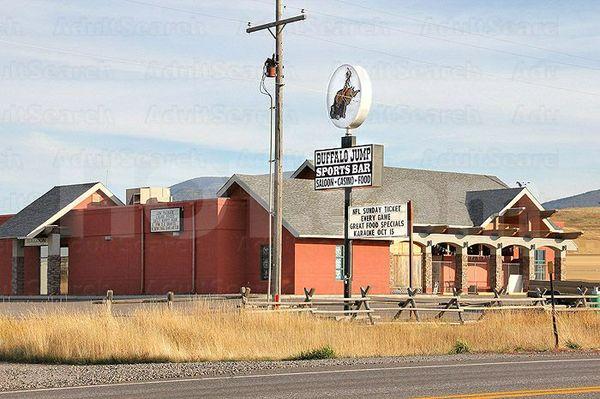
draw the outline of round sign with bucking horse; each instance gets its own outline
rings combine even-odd
[[[372,93],[371,82],[366,70],[359,66],[344,64],[335,70],[330,80],[327,93],[327,105],[329,116],[332,122],[336,127],[344,129],[351,129],[359,127],[365,120],[370,109],[372,98]]]

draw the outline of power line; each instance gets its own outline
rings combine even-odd
[[[18,42],[6,40],[0,38],[0,43],[50,52],[59,54],[70,55],[81,58],[91,59],[97,61],[103,61],[139,67],[143,67],[146,71],[157,68],[157,66],[151,62],[146,62],[123,58],[121,57],[114,57],[81,52],[51,47],[42,46],[25,42]],[[193,65],[179,65],[175,66],[171,65],[161,65],[157,65],[164,70],[187,73],[196,67]],[[241,81],[256,82],[256,78],[246,78],[235,76],[227,76],[227,79]]]
[[[137,0],[122,0],[122,1],[140,5],[148,6],[167,10],[185,13],[223,20],[234,22],[238,23],[247,24],[248,21],[246,21],[234,18],[221,16],[217,15],[194,11],[194,10],[183,9],[175,7],[159,5],[159,4],[145,2]]]
[[[381,27],[402,33],[427,38],[433,40],[438,40],[451,43],[494,52],[520,57],[533,59],[540,61],[567,66],[598,71],[600,68],[598,68],[565,62],[550,60],[540,57],[512,52],[448,39],[408,31],[385,25],[343,17],[316,11],[311,9],[311,13],[362,24],[367,25]],[[163,6],[138,0],[122,0],[127,2],[180,12],[227,20],[232,22],[247,23],[247,21],[197,12],[192,10]],[[372,8],[362,6],[341,0],[335,0],[339,2],[361,8],[383,13],[384,11]],[[524,44],[520,44],[530,47],[545,51],[556,52],[565,55],[570,55],[570,54],[559,52],[550,49]],[[515,44],[518,43],[507,40],[495,38],[481,34],[476,35],[487,38],[495,39]],[[269,4],[265,1],[257,0],[250,0],[258,3]],[[425,23],[429,22],[413,18],[411,20]],[[411,17],[403,17],[393,13],[386,13],[397,16],[407,19]],[[304,10],[304,8],[296,7],[291,7],[300,10]],[[460,30],[461,32],[470,33],[469,31]],[[434,25],[445,26],[441,24],[436,24],[430,23]],[[449,28],[458,30],[458,28],[447,27]]]
[[[345,43],[330,40],[305,34],[293,32],[295,35],[309,38],[315,40],[350,48],[360,50],[367,51],[396,58],[404,59],[408,61],[423,64],[455,70],[460,70],[460,67],[421,60],[384,51],[371,48],[366,48]],[[496,79],[504,79],[513,82],[517,82],[529,85],[558,90],[571,92],[594,96],[600,96],[600,93],[590,92],[581,90],[565,88],[563,87],[543,84],[521,79],[511,78],[482,71],[481,74]]]
[[[534,59],[540,61],[566,66],[592,70],[596,71],[600,70],[600,68],[577,64],[566,62],[551,60],[541,57],[488,47],[480,45],[469,43],[423,34],[401,29],[391,26],[339,16],[316,11],[310,9],[311,13],[341,20],[344,20],[365,25],[379,27],[390,30],[409,35],[422,37],[432,40],[436,40],[474,48],[518,57]],[[250,0],[253,1],[262,2],[257,0]]]
[[[340,3],[376,12],[387,15],[392,15],[399,18],[415,22],[424,23],[429,25],[436,26],[462,33],[480,37],[487,39],[505,43],[527,47],[534,49],[553,53],[565,56],[576,58],[593,62],[600,62],[600,61],[586,57],[540,46],[538,46],[527,43],[495,37],[490,35],[476,32],[472,32],[452,26],[403,15],[376,8],[369,7],[342,0],[334,0]]]
[[[102,60],[119,63],[144,67],[146,70],[151,64],[134,60],[117,57],[113,57],[56,48],[47,47],[24,42],[17,42],[5,40],[0,38],[0,43],[2,43],[63,54],[71,55],[83,58],[98,60]],[[450,69],[460,71],[460,67],[421,60],[414,58],[388,52],[371,48],[366,48],[335,41],[300,33],[289,32],[296,35],[303,36],[315,40],[350,48],[371,52],[395,58],[403,59],[411,62]],[[514,82],[551,89],[577,93],[594,96],[600,96],[599,93],[585,91],[538,83],[521,79],[515,79],[497,75],[481,71],[480,73],[495,79],[503,79]],[[182,66],[164,66],[164,70],[184,71],[194,66],[180,65]],[[244,81],[255,82],[253,78],[232,77],[228,79]],[[136,0],[124,0],[127,1],[138,1]],[[301,88],[299,85],[295,87]]]

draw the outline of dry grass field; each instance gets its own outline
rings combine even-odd
[[[384,323],[368,326],[359,322],[343,322],[316,318],[307,314],[273,313],[254,313],[246,311],[209,309],[206,305],[200,305],[192,311],[183,312],[163,309],[141,310],[129,317],[114,317],[104,313],[33,313],[21,318],[0,317],[0,361],[68,363],[181,362],[219,360],[272,360],[296,358],[303,352],[330,346],[338,357],[394,356],[431,354],[446,354],[455,351],[489,352],[544,351],[553,349],[550,315],[544,312],[529,312],[494,314],[487,315],[479,322],[462,325],[453,325],[445,323],[412,323],[406,322]],[[600,349],[600,315],[596,312],[580,312],[571,314],[559,313],[559,329],[562,347],[589,349]]]
[[[582,280],[600,282],[600,207],[593,208],[576,208],[559,210],[552,218],[552,219],[565,225],[565,230],[570,231],[577,230],[585,232],[582,236],[575,241],[579,249],[576,253],[568,254],[567,280]]]
[[[583,208],[561,209],[551,218],[565,224],[565,230],[569,231],[577,230],[585,232],[583,236],[576,240],[580,254],[589,254],[600,255],[600,207],[594,207],[592,208]]]

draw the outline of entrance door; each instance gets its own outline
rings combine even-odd
[[[48,295],[47,285],[48,263],[48,246],[40,246],[40,276],[39,280],[40,284],[39,295]]]
[[[68,287],[69,265],[69,247],[61,247],[60,251],[61,259],[61,268],[60,285],[60,294],[64,295],[68,294]]]
[[[455,259],[455,255],[444,255],[440,256],[434,256],[433,268],[440,271],[440,275],[439,279],[441,284],[440,291],[445,292],[451,292],[455,285],[456,276]]]
[[[48,246],[40,246],[40,282],[39,295],[48,295]],[[60,292],[64,295],[68,293],[68,276],[69,252],[68,247],[61,247],[60,250],[61,259],[60,276]]]
[[[467,283],[468,287],[475,286],[477,287],[477,291],[490,291],[489,270],[490,256],[468,256],[468,262]]]

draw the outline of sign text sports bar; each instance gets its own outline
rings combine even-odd
[[[346,148],[341,148],[321,150],[316,150],[314,155],[315,175],[315,189],[318,190],[351,187],[377,187],[381,185],[383,166],[383,146],[371,144]]]

